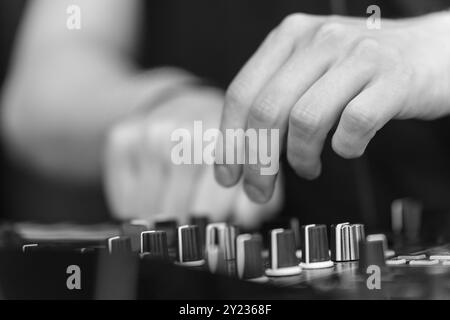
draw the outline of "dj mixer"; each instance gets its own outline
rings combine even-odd
[[[161,219],[151,224],[144,220],[133,220],[120,223],[85,226],[68,224],[50,225],[20,223],[1,226],[0,277],[0,297],[7,299],[391,299],[450,299],[450,244],[430,245],[424,246],[414,241],[417,213],[414,203],[404,201],[393,205],[393,232],[387,236],[383,234],[366,234],[364,224],[342,223],[328,226],[318,224],[300,225],[296,217],[267,223],[258,233],[244,233],[229,223],[210,223],[206,216],[193,216],[189,224],[179,225],[176,219]]]

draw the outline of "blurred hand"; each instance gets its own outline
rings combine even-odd
[[[220,127],[222,132],[228,128],[258,128],[279,129],[279,135],[287,149],[287,157],[290,164],[301,177],[315,179],[321,172],[320,158],[324,142],[330,131],[337,125],[332,138],[332,146],[335,152],[345,158],[361,157],[373,136],[388,120],[410,118],[433,119],[450,113],[450,13],[439,13],[414,19],[394,20],[382,19],[381,30],[368,30],[365,19],[330,16],[315,16],[304,14],[295,14],[288,17],[274,30],[270,33],[258,50],[242,69],[228,88]],[[224,165],[216,164],[216,178],[223,186],[234,186],[244,175],[244,188],[251,199],[261,203],[266,202],[272,196],[276,176],[261,176],[258,166],[244,165]],[[224,150],[216,150],[216,155],[223,157]]]
[[[257,205],[250,201],[243,191],[242,184],[238,184],[234,188],[228,189],[221,186],[214,180],[213,165],[174,164],[171,159],[172,148],[178,143],[171,141],[171,135],[175,129],[186,128],[193,134],[194,121],[202,121],[203,129],[218,128],[223,102],[223,94],[217,90],[207,88],[191,89],[171,98],[146,114],[139,114],[118,124],[111,130],[107,140],[104,162],[104,181],[107,197],[111,208],[116,217],[123,219],[140,218],[152,221],[156,216],[166,216],[177,217],[181,223],[186,223],[188,213],[208,213],[214,222],[234,217],[234,222],[250,227],[255,226],[270,215],[275,213],[280,204],[280,187],[277,191],[278,196],[266,206]]]

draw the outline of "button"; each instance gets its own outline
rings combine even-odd
[[[107,240],[108,253],[112,254],[126,254],[131,253],[131,240],[129,237],[121,236],[115,236],[117,237],[112,237]]]
[[[237,237],[236,242],[236,264],[238,277],[242,279],[260,282],[265,282],[269,279],[265,276],[264,269],[264,262],[262,258],[262,249],[263,243],[261,235],[242,234]]]
[[[364,237],[364,225],[358,224],[340,223],[342,224],[332,225],[331,228],[331,246],[332,260],[338,262],[350,261],[354,261],[359,259],[359,243]]]
[[[167,260],[169,259],[167,240],[167,236],[165,231],[161,231],[157,230],[158,231],[145,231],[141,233],[141,253],[147,258]]]
[[[386,261],[386,265],[392,266],[399,265],[406,265],[407,263],[406,259],[390,259]]]
[[[430,256],[430,260],[442,260],[440,261],[444,260],[446,261],[450,260],[450,255],[446,254],[444,255],[432,255]]]
[[[227,261],[234,260],[236,256],[235,248],[236,234],[236,228],[233,226],[226,223],[212,223],[207,226],[206,231],[206,258],[210,272],[215,273],[224,273],[229,274],[229,267]]]
[[[417,255],[400,255],[396,258],[400,259],[404,259],[408,261],[417,260],[423,260],[427,258],[428,257],[424,254],[419,254]]]
[[[333,262],[330,259],[330,252],[328,244],[327,229],[326,225],[318,225],[313,224],[309,225],[302,226],[302,240],[301,238],[302,246],[302,261],[300,265],[302,268],[309,269],[329,268],[334,266]]]
[[[290,276],[299,274],[302,268],[298,265],[298,261],[296,257],[296,249],[294,233],[293,230],[279,229],[271,230],[270,237],[271,242],[270,245],[270,268],[265,271],[268,276]]]
[[[189,225],[185,225],[178,228],[178,263],[187,266],[200,266],[204,264],[204,257],[203,252],[200,241],[199,232],[199,228],[196,226]]]
[[[428,266],[440,264],[438,260],[411,260],[409,263],[409,265],[416,266]]]

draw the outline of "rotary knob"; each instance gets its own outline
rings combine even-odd
[[[386,264],[385,262],[385,258],[383,241],[378,239],[374,239],[369,236],[367,238],[359,243],[359,250],[360,254],[359,269],[360,273],[365,274],[368,267],[371,266],[377,266],[381,268],[384,268]]]
[[[264,282],[268,280],[264,272],[264,262],[262,256],[262,251],[263,241],[261,235],[257,234],[256,235],[248,234],[240,234],[236,240],[236,260],[237,276],[241,279],[260,282]]]
[[[144,257],[154,259],[159,259],[166,260],[169,258],[167,240],[167,235],[165,231],[145,231],[141,233],[141,253]]]
[[[141,233],[145,231],[149,230],[149,222],[145,220],[132,220],[128,222],[123,224],[122,225],[122,235],[129,237],[131,240],[131,247],[133,252],[138,252],[140,251],[141,239]]]
[[[389,249],[388,245],[388,241],[386,235],[384,234],[372,234],[367,236],[367,240],[372,241],[378,240],[382,241],[383,245],[383,249],[385,257],[386,258],[390,258],[394,256],[396,254],[394,250]]]
[[[128,254],[132,252],[131,244],[131,240],[129,237],[123,236],[114,236],[116,237],[112,237],[107,240],[107,244],[108,252],[111,254]]]
[[[231,270],[230,269],[232,264],[228,263],[230,261],[235,259],[236,255],[235,249],[236,233],[236,228],[233,226],[226,223],[212,223],[207,226],[206,231],[206,254],[209,270],[214,273],[221,273],[230,274]]]
[[[196,216],[191,216],[190,221],[190,225],[197,225],[199,228],[200,240],[203,248],[205,246],[206,236],[206,229],[209,222],[209,218],[206,216],[200,216],[194,215]]]
[[[301,238],[302,246],[302,259],[301,266],[306,269],[312,269],[327,268],[335,266],[330,259],[330,255],[328,242],[327,229],[326,225],[319,225],[312,224],[308,225],[302,226],[302,233],[301,231],[302,239]]]
[[[178,263],[182,265],[189,266],[200,266],[204,264],[204,256],[201,244],[200,242],[199,229],[197,226],[189,225],[185,225],[178,228]]]
[[[336,262],[354,261],[359,259],[359,242],[364,239],[364,225],[359,224],[340,223],[342,224],[332,225],[331,228],[331,248],[332,260]]]
[[[175,251],[177,247],[177,230],[178,224],[177,220],[173,219],[167,219],[163,220],[159,220],[155,222],[154,226],[154,230],[165,231],[167,236],[167,240],[169,251],[175,252]]]
[[[296,255],[296,246],[294,233],[292,230],[279,228],[281,229],[275,229],[270,232],[270,268],[265,271],[268,276],[292,276],[300,273],[301,271]]]

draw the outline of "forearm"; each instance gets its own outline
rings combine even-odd
[[[23,159],[28,160],[28,164],[54,175],[80,178],[84,180],[98,177],[104,136],[111,124],[145,104],[151,108],[153,100],[166,88],[176,86],[190,79],[188,75],[175,70],[169,71],[140,72],[133,67],[128,60],[100,49],[92,48],[84,50],[71,50],[67,47],[63,50],[54,50],[58,53],[41,59],[21,61],[12,73],[5,90],[3,98],[4,109],[2,126],[7,140],[13,151]]]

